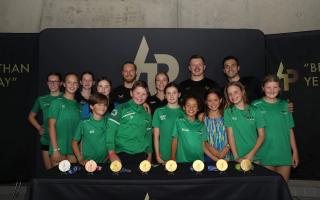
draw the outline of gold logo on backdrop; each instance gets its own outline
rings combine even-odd
[[[283,79],[284,91],[289,91],[290,87],[290,83],[293,83],[297,81],[299,77],[297,70],[291,69],[285,69],[281,61],[278,69],[277,73],[277,77],[278,75],[279,79]]]
[[[172,55],[166,54],[153,54],[155,58],[156,62],[157,63],[146,63],[146,59],[149,51],[149,47],[145,38],[145,36],[144,35],[140,44],[139,48],[134,61],[138,68],[137,72],[138,74],[138,80],[142,72],[143,73],[147,73],[147,77],[149,88],[151,94],[154,94],[155,90],[155,77],[158,71],[157,67],[159,63],[160,64],[165,64],[169,67],[167,73],[169,77],[170,81],[174,81],[177,77],[179,72],[179,65],[177,61]]]

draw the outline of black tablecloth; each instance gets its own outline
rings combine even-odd
[[[221,200],[226,199],[250,199],[261,200],[265,199],[270,200],[281,200],[292,199],[287,185],[281,176],[256,164],[253,171],[244,173],[235,169],[235,163],[229,161],[229,167],[227,171],[222,173],[215,171],[208,171],[207,166],[202,173],[196,173],[190,170],[191,164],[179,164],[176,172],[172,174],[165,171],[163,166],[153,167],[148,174],[144,174],[139,171],[137,166],[130,168],[133,172],[115,174],[111,173],[107,165],[102,165],[102,170],[89,175],[84,169],[74,174],[64,174],[60,172],[55,168],[40,176],[32,180],[31,185],[30,199],[34,200],[69,199],[81,200],[82,199],[166,199],[217,199]]]

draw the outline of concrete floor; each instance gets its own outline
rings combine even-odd
[[[289,184],[289,188],[293,197],[294,200],[320,200],[320,181],[295,180],[290,180],[288,184]],[[15,184],[10,184],[0,185],[0,200],[27,200],[28,196],[27,198],[28,183],[22,183],[21,187],[17,186],[18,190],[18,192],[14,195],[15,188]]]

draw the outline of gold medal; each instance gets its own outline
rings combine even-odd
[[[94,172],[97,168],[97,164],[94,160],[90,160],[86,162],[85,167],[86,171],[90,173]]]
[[[121,170],[122,166],[122,163],[118,160],[114,160],[110,165],[110,170],[115,173],[117,173]]]
[[[177,165],[176,161],[172,160],[168,160],[170,161],[167,161],[165,165],[165,169],[170,172],[172,172],[176,171],[177,167]]]
[[[245,159],[241,161],[240,166],[242,170],[246,172],[252,169],[252,164],[250,160],[249,159]]]
[[[146,173],[150,171],[151,167],[151,163],[147,160],[143,160],[140,164],[139,167],[142,172]]]
[[[228,165],[227,161],[223,159],[219,159],[216,163],[216,166],[218,170],[222,172],[227,170],[228,169]]]
[[[203,161],[199,160],[195,160],[192,165],[193,169],[197,172],[199,172],[203,171],[204,167],[204,165]]]
[[[67,160],[63,160],[60,162],[59,163],[58,167],[61,172],[66,172],[70,170],[71,165],[69,161]]]

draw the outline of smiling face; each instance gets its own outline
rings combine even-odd
[[[180,96],[180,94],[177,88],[175,87],[168,87],[165,92],[165,98],[167,99],[168,103],[169,104],[174,105],[178,104],[178,99]]]
[[[231,59],[224,61],[224,70],[223,70],[225,74],[228,78],[228,79],[232,79],[238,76],[239,76],[240,67],[236,61],[237,60]]]
[[[82,88],[87,90],[91,89],[94,83],[94,81],[92,75],[88,73],[85,74],[84,73],[81,79],[80,83],[82,86]]]
[[[161,74],[161,73],[157,75],[155,79],[155,84],[157,92],[158,91],[164,91],[164,89],[168,83],[168,79],[166,75],[165,74]]]
[[[267,100],[272,100],[276,99],[279,94],[279,93],[281,89],[278,82],[272,81],[270,82],[266,82],[263,87],[263,90],[265,94],[265,98],[269,99]]]
[[[60,91],[60,87],[62,84],[60,78],[56,75],[50,75],[48,78],[47,83],[49,90],[51,93],[55,93]]]
[[[141,105],[145,102],[148,96],[148,92],[147,91],[144,87],[139,86],[138,85],[135,89],[131,90],[131,96],[133,100],[136,104]]]
[[[189,67],[190,73],[191,71],[191,76],[194,77],[204,77],[204,75],[205,67],[206,67],[202,59],[200,58],[194,58],[190,60]]]
[[[65,93],[68,94],[74,94],[77,90],[79,87],[78,77],[77,76],[73,74],[69,74],[65,79],[65,82],[63,84],[65,88]]]
[[[219,109],[222,99],[220,99],[218,95],[214,93],[209,93],[211,94],[208,94],[206,101],[207,106],[210,112],[211,111],[219,111]]]
[[[188,98],[186,101],[184,107],[183,105],[184,112],[185,110],[186,115],[190,120],[194,120],[196,117],[198,110],[199,112],[198,107],[198,103],[196,99],[194,98]]]
[[[137,74],[136,69],[135,71],[135,66],[133,64],[129,63],[128,63],[123,66],[122,74],[124,82],[129,83],[133,83],[135,81]]]
[[[105,113],[107,110],[107,105],[104,103],[97,103],[93,105],[90,105],[90,109],[91,109],[94,116],[98,117],[102,117]]]
[[[244,93],[239,87],[235,85],[232,85],[227,88],[227,93],[229,101],[233,104],[236,105],[236,106],[244,103],[244,98],[243,100],[244,94]]]
[[[98,82],[97,87],[97,92],[102,94],[106,96],[110,96],[109,95],[111,91],[111,87],[110,83],[106,80],[102,80]]]

